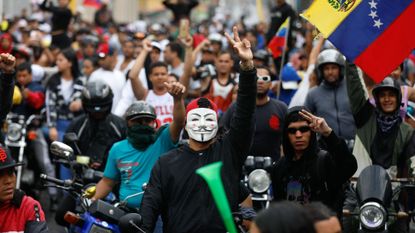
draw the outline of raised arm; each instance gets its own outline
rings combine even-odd
[[[44,0],[39,6],[40,9],[46,11],[53,12],[55,7],[53,6],[53,2],[52,4],[49,0]]]
[[[15,64],[15,57],[9,54],[2,53],[0,56],[0,71],[1,69],[0,79],[0,125],[6,117],[11,108],[12,104],[12,100],[14,89],[15,72],[14,68]]]
[[[352,113],[354,117],[356,125],[359,128],[365,124],[369,118],[374,108],[370,103],[368,99],[368,95],[366,89],[363,79],[359,76],[357,68],[354,64],[346,64],[346,74],[347,90]]]
[[[183,97],[186,90],[185,86],[178,82],[173,82],[175,83],[163,83],[165,84],[167,88],[169,93],[173,96],[174,101],[173,114],[173,120],[169,128],[171,138],[174,143],[177,143],[180,137],[181,130],[182,130],[185,123],[185,109]]]
[[[231,38],[229,34],[225,33],[229,43],[235,51],[241,61],[240,66],[241,74],[239,80],[239,84],[238,95],[235,107],[235,113],[233,116],[228,136],[235,151],[238,151],[239,161],[242,163],[245,159],[248,153],[248,151],[252,142],[254,130],[254,114],[256,102],[256,71],[253,62],[253,55],[251,50],[251,46],[249,41],[245,39],[242,42],[239,37],[237,27],[233,27],[234,38]]]
[[[145,60],[152,48],[151,44],[149,40],[144,40],[143,43],[143,49],[140,53],[136,59],[134,64],[130,71],[128,76],[131,81],[132,88],[135,96],[137,100],[144,100],[147,95],[148,90],[145,88],[139,79],[139,74],[144,65]]]
[[[184,67],[184,71],[181,77],[180,78],[180,83],[183,84],[186,89],[188,91],[189,87],[194,60],[193,55],[193,39],[189,32],[186,38],[180,38],[180,42],[185,46],[185,54]],[[187,95],[187,91],[186,92]]]
[[[320,52],[325,40],[323,36],[321,34],[316,44],[311,50],[309,57],[308,66],[313,65],[315,65],[318,56]]]

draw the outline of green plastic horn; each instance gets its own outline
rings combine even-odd
[[[202,167],[196,170],[196,173],[202,177],[206,181],[213,196],[215,202],[223,220],[226,228],[229,233],[237,233],[236,227],[233,218],[229,204],[226,195],[220,175],[220,171],[222,166],[222,162],[215,162]]]

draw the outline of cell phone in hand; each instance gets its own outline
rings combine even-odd
[[[182,38],[186,38],[188,33],[189,24],[189,20],[187,19],[182,19],[180,20],[179,31],[179,37]]]

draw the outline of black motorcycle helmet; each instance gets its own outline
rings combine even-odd
[[[397,97],[397,108],[396,110],[400,109],[401,102],[402,100],[402,96],[400,86],[398,82],[394,79],[390,77],[386,77],[382,82],[374,87],[372,91],[373,96],[375,100],[377,106],[381,106],[379,104],[379,95],[382,90],[389,89],[395,92]]]
[[[134,103],[130,105],[125,114],[125,118],[127,121],[129,120],[141,118],[150,118],[154,120],[157,117],[155,111],[154,107],[153,107],[146,102],[144,101],[135,101]]]
[[[82,92],[82,103],[84,110],[88,113],[108,113],[111,111],[113,100],[113,94],[111,89],[105,82],[101,81],[91,81],[93,82],[88,82]]]

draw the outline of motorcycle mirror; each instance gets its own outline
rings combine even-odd
[[[142,216],[136,213],[129,213],[120,218],[119,223],[119,227],[122,233],[136,233],[138,229],[139,232],[144,232],[139,226],[142,222]]]
[[[70,133],[66,133],[64,136],[64,140],[67,141],[71,142],[75,142],[79,141],[79,139],[77,135],[73,132],[68,132]]]
[[[65,159],[69,159],[74,153],[72,148],[61,142],[55,141],[53,141],[50,147],[51,153],[61,158]]]

